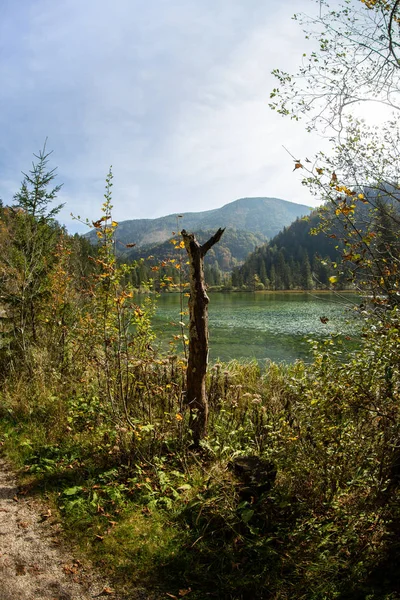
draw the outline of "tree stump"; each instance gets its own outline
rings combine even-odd
[[[193,441],[196,448],[201,440],[206,434],[208,414],[208,406],[205,383],[208,360],[208,307],[209,299],[207,295],[204,277],[204,257],[210,248],[219,241],[225,229],[220,229],[204,244],[200,245],[194,235],[182,230],[181,234],[189,257],[190,273],[189,326],[189,338],[187,376],[186,402],[190,410],[190,426],[193,433]]]

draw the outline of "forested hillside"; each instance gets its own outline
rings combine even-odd
[[[150,280],[160,280],[163,276],[172,277],[174,284],[179,281],[180,276],[176,268],[176,263],[183,259],[182,248],[177,248],[173,242],[180,239],[180,234],[171,237],[168,241],[159,244],[137,247],[127,249],[119,254],[118,260],[132,265],[131,277],[135,287],[139,287]],[[225,231],[224,235],[219,244],[212,248],[205,258],[205,270],[207,283],[211,285],[220,285],[230,279],[231,270],[237,265],[242,264],[247,257],[256,247],[261,245],[265,240],[264,236],[245,231],[233,229],[232,228]],[[202,243],[208,239],[213,231],[196,231],[196,238]]]
[[[338,261],[340,254],[337,240],[330,238],[322,233],[311,235],[311,231],[320,225],[320,216],[314,212],[308,219],[298,219],[271,240],[252,253],[241,267],[235,268],[232,273],[232,286],[239,288],[244,286],[254,289],[262,289],[281,290],[325,288],[329,283],[329,278],[333,273],[331,263]]]

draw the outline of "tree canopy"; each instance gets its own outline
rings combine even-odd
[[[271,108],[296,120],[303,119],[308,130],[314,130],[328,137],[333,145],[332,153],[320,152],[313,160],[294,158],[295,169],[304,171],[303,182],[318,199],[324,202],[319,230],[323,229],[332,233],[335,220],[341,223],[343,249],[341,274],[346,270],[352,274],[353,279],[362,289],[366,289],[380,302],[390,307],[398,303],[399,282],[397,275],[399,264],[398,244],[395,240],[400,218],[399,199],[399,132],[397,124],[400,105],[400,64],[397,56],[399,48],[399,1],[348,0],[334,9],[321,0],[319,17],[311,18],[301,14],[294,17],[305,28],[306,36],[316,47],[308,54],[303,54],[301,66],[295,76],[277,69],[273,71],[280,85],[271,92]],[[381,115],[387,116],[383,123],[376,124],[362,117],[364,108],[368,105],[380,107]]]

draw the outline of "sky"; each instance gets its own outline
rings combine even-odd
[[[83,0],[0,0],[0,197],[6,205],[10,203],[33,159],[47,139],[47,149],[53,151],[48,167],[58,167],[56,183],[64,183],[57,201],[66,203],[58,218],[72,233],[86,229],[69,214],[92,220],[99,218],[107,172],[112,164],[114,177],[113,198],[115,220],[159,217],[167,214],[218,208],[238,198],[258,196],[274,197],[314,206],[318,203],[302,185],[299,173],[293,171],[293,161],[284,146],[295,156],[308,156],[320,148],[321,140],[306,133],[303,125],[279,116],[268,108],[270,90],[276,85],[270,70],[277,68],[295,71],[308,46],[300,27],[291,18],[294,12],[304,11],[311,15],[319,11],[315,0]]]

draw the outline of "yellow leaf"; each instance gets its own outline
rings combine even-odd
[[[178,421],[182,421],[183,419],[182,415],[178,413],[178,414],[175,415],[176,420]]]
[[[338,279],[338,277],[336,276],[333,276],[329,277],[329,282],[332,283],[336,283]]]
[[[179,248],[183,248],[181,249],[185,248],[185,246],[184,241],[181,241],[179,245]]]
[[[317,168],[316,170],[319,175],[322,175],[323,171],[323,168]]]
[[[104,587],[102,591],[102,594],[106,595],[110,595],[114,594],[114,592],[111,588],[107,587]]]
[[[112,227],[116,227],[118,226],[118,222],[114,221],[112,221],[111,225]]]

